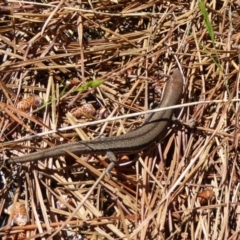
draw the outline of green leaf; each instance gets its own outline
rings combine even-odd
[[[200,0],[199,5],[201,11],[204,17],[204,21],[210,37],[212,41],[214,48],[215,46],[215,37],[212,25],[210,21],[209,16],[203,1],[201,0]]]
[[[102,84],[103,82],[103,80],[99,79],[94,79],[96,80],[92,80],[90,81],[85,83],[81,86],[76,89],[75,90],[75,91],[80,92],[84,92],[88,90],[88,88],[96,87]]]

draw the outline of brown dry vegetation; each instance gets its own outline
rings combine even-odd
[[[136,1],[115,0],[79,1],[66,0],[58,1],[21,1],[7,0],[0,3],[0,101],[1,153],[3,158],[25,155],[43,148],[84,139],[93,139],[102,134],[106,136],[124,134],[142,123],[145,118],[126,118],[127,113],[141,112],[160,100],[154,89],[159,90],[165,84],[161,74],[171,74],[174,68],[182,69],[185,80],[185,87],[181,103],[186,104],[174,112],[183,124],[173,123],[171,131],[162,143],[142,153],[126,156],[127,160],[137,160],[126,166],[118,166],[112,170],[112,180],[101,175],[108,162],[105,155],[70,156],[23,164],[1,163],[0,236],[14,239],[88,239],[239,239],[240,219],[238,174],[239,170],[239,39],[240,1],[205,1],[206,10],[214,31],[214,43],[209,34],[198,1],[160,1],[156,0]],[[84,102],[91,103],[96,111],[105,109],[107,115],[125,117],[121,120],[88,126],[77,130],[65,127],[96,120],[96,116],[84,115],[77,119],[72,115]],[[16,219],[23,214],[27,215],[29,221],[18,227]],[[9,211],[9,217],[4,211],[12,203],[19,207]],[[49,130],[61,129],[58,133],[48,134]],[[86,81],[98,86],[86,87]],[[119,157],[120,164],[125,161]]]

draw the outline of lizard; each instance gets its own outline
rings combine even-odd
[[[158,142],[162,141],[165,136],[165,134],[173,113],[173,109],[170,109],[150,114],[146,122],[140,127],[132,131],[122,135],[100,138],[102,137],[86,141],[80,141],[62,144],[22,156],[4,160],[5,163],[20,163],[36,161],[46,159],[51,157],[68,156],[67,150],[68,151],[78,155],[85,154],[106,153],[110,161],[110,163],[106,171],[107,174],[110,175],[110,170],[114,167],[116,160],[115,154],[127,154],[140,151],[146,149],[150,145],[158,140]],[[181,98],[183,86],[183,79],[179,70],[175,69],[169,80],[167,81],[164,93],[159,108],[161,108],[175,105]]]

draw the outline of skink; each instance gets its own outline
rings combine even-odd
[[[165,137],[165,133],[172,116],[173,110],[169,109],[164,111],[154,113],[149,116],[148,121],[139,128],[133,131],[119,136],[115,136],[102,138],[98,138],[93,140],[85,141],[80,141],[71,143],[63,144],[50,148],[45,149],[40,151],[23,156],[10,159],[4,160],[5,163],[20,163],[27,162],[36,161],[52,157],[66,156],[67,154],[66,150],[73,153],[78,155],[85,153],[103,153],[112,152],[118,154],[124,154],[141,151],[156,141],[161,141]],[[183,80],[180,71],[176,69],[173,74],[168,81],[166,85],[165,91],[163,96],[162,101],[159,107],[161,108],[171,106],[176,104],[180,99],[182,94],[183,84]]]

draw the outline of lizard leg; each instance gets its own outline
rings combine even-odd
[[[111,174],[110,172],[116,164],[117,160],[117,159],[114,153],[110,151],[107,151],[106,154],[110,162],[107,168],[106,167],[106,172],[107,176],[111,179]]]

